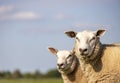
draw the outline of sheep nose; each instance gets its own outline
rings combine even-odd
[[[81,55],[84,55],[84,51],[85,53],[88,49],[87,48],[83,49],[80,48],[79,50],[81,53]]]
[[[61,64],[57,64],[57,65],[60,69],[64,64],[62,62]]]

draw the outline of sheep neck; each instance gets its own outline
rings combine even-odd
[[[76,77],[80,77],[83,75],[80,73],[79,75],[79,66],[80,68],[79,64],[80,65],[78,60],[76,56],[74,55],[73,61],[70,68],[67,70],[67,72],[62,73],[62,78],[65,80],[67,80],[67,83],[70,82],[70,83],[75,81],[76,79]],[[80,75],[81,75],[81,76],[80,76]]]
[[[66,71],[65,69],[65,72],[63,73],[68,74],[72,73],[75,69],[77,65],[78,61],[77,63],[77,59],[75,55],[74,54],[72,61],[70,68],[69,67]]]
[[[92,76],[93,75],[89,72],[94,72],[92,71],[99,72],[100,71],[102,66],[101,65],[101,59],[102,55],[101,55],[103,47],[104,46],[100,43],[99,39],[97,42],[96,40],[96,44],[93,51],[92,55],[89,57],[83,58],[85,59],[81,58],[79,59],[81,60],[79,60],[81,64],[81,68],[83,72],[87,78],[89,80]]]

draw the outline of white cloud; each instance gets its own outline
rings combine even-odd
[[[15,13],[2,15],[0,17],[1,20],[27,20],[38,19],[42,19],[43,17],[43,16],[34,12],[17,12]]]
[[[54,17],[54,18],[58,20],[62,20],[67,18],[69,17],[64,14],[60,13],[58,14]]]
[[[14,8],[14,6],[10,5],[6,6],[2,5],[4,6],[0,6],[0,14],[2,14],[13,10]]]
[[[41,18],[43,17],[38,14],[33,12],[18,12],[10,16],[11,19],[36,19]]]
[[[87,24],[77,23],[75,24],[74,25],[74,26],[79,28],[83,27],[87,27],[88,25]]]
[[[29,11],[19,11],[15,12],[14,9],[15,11],[15,6],[11,5],[4,5],[0,6],[0,20],[25,20],[28,19],[28,20],[32,19],[30,20],[35,19],[42,19],[43,17],[43,16],[35,12]]]

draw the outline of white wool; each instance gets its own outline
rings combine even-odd
[[[86,31],[80,32],[76,33],[78,32],[70,31],[66,32],[67,35],[72,38],[76,38],[76,40],[74,50],[76,54],[79,59],[79,61],[81,64],[81,68],[86,77],[87,77],[88,83],[120,83],[120,44],[115,44],[105,45],[101,44],[99,40],[101,35],[106,31],[104,30],[99,30],[97,31]],[[85,50],[86,49],[88,50]]]
[[[63,50],[59,50],[59,51],[54,49],[53,47],[54,51],[53,53],[53,50],[52,50],[49,48],[50,51],[57,56],[57,64],[64,64],[60,66],[61,67],[57,66],[58,71],[60,72],[63,79],[64,83],[87,83],[87,81],[82,72],[80,68],[80,66],[79,62],[77,58],[74,54],[75,53],[70,52],[72,51]]]

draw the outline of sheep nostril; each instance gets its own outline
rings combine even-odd
[[[60,64],[60,66],[63,66],[63,64]]]
[[[86,49],[83,50],[84,52],[88,50]]]
[[[82,49],[80,47],[79,51],[82,52]]]
[[[65,64],[57,64],[57,66],[61,67],[62,66]]]
[[[81,49],[80,47],[79,51],[82,52],[84,52],[88,50],[86,49]]]

